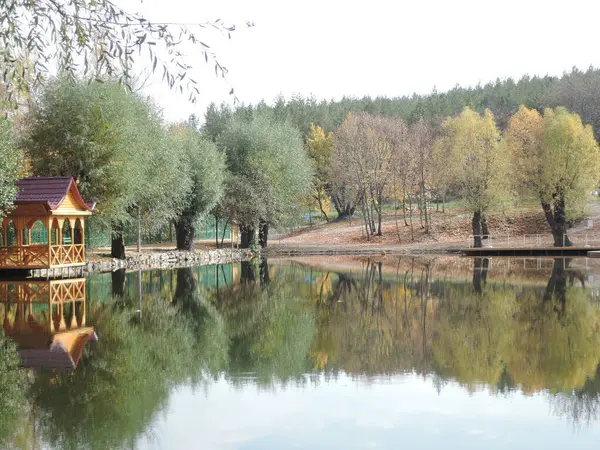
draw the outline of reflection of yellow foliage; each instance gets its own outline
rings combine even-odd
[[[568,391],[583,386],[586,378],[594,376],[600,357],[600,317],[591,305],[585,291],[574,289],[568,292],[565,313],[556,310],[561,307],[554,301],[544,302],[534,294],[517,300],[514,291],[501,291],[486,293],[482,296],[462,293],[453,293],[437,321],[433,347],[435,369],[441,376],[453,378],[473,390],[482,382],[494,387],[499,384],[502,376],[506,374],[525,392],[532,393],[546,388],[553,392]]]
[[[314,367],[315,369],[320,370],[324,369],[326,367],[328,360],[328,353],[319,351],[315,350],[314,349],[311,353],[313,359],[315,364]]]
[[[539,300],[532,296],[521,300],[522,308],[522,315],[519,322],[522,325],[515,330],[514,349],[508,357],[507,362],[517,383],[527,392],[533,392],[548,388],[551,392],[567,391],[582,387],[586,379],[594,377],[600,356],[600,316],[590,302],[584,290],[580,289],[567,290],[567,299],[564,312],[557,312],[563,307],[555,302],[546,302],[541,305]]]

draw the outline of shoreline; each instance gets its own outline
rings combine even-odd
[[[197,251],[157,250],[138,253],[129,251],[125,259],[118,259],[103,255],[95,255],[93,260],[88,260],[84,266],[68,268],[48,269],[36,269],[31,271],[33,278],[68,278],[74,275],[83,277],[94,274],[113,272],[121,269],[130,270],[150,270],[157,269],[161,270],[218,264],[226,264],[251,260],[254,255],[249,249],[221,249],[201,250]]]
[[[247,249],[225,248],[220,249],[212,248],[204,248],[193,251],[179,251],[174,249],[160,248],[149,249],[141,252],[129,251],[125,259],[111,258],[108,254],[98,253],[90,253],[91,258],[81,267],[46,269],[36,269],[31,271],[33,278],[67,278],[75,276],[86,276],[93,274],[113,272],[117,270],[149,270],[156,269],[161,270],[218,264],[227,264],[247,261],[258,256],[263,256],[268,258],[347,256],[351,257],[404,256],[462,256],[465,248],[463,243],[433,243],[417,245],[387,245],[383,244],[367,245],[325,245],[321,244],[303,245],[296,245],[275,243],[257,253]]]

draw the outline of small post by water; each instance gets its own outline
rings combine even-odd
[[[139,321],[141,324],[142,316],[142,273],[141,269],[138,269],[138,311]]]
[[[137,207],[137,252],[140,253],[141,251],[141,219],[140,208],[138,204]]]

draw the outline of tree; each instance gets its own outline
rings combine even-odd
[[[26,118],[24,137],[22,145],[31,160],[34,175],[71,176],[75,179],[84,198],[99,203],[94,219],[100,226],[113,230],[112,257],[124,258],[123,231],[126,224],[134,220],[134,211],[139,207],[152,227],[159,227],[171,220],[181,209],[190,186],[190,179],[181,172],[180,152],[167,141],[164,127],[155,105],[134,94],[126,92],[113,82],[78,82],[74,84],[63,78],[47,85]]]
[[[217,148],[215,144],[205,139],[196,131],[186,124],[171,127],[170,134],[174,144],[178,145],[183,155],[184,164],[192,181],[191,189],[186,196],[185,205],[174,221],[176,232],[177,249],[192,251],[193,247],[195,231],[195,224],[197,220],[208,213],[217,203],[221,199],[225,177],[225,165],[224,156]]]
[[[386,118],[364,114],[350,114],[334,135],[334,148],[332,170],[339,185],[348,185],[353,186],[360,201],[367,236],[375,234],[382,236],[382,218],[384,193],[391,179],[393,158],[393,149],[389,137],[390,123]]]
[[[507,183],[508,165],[506,147],[499,144],[500,135],[496,127],[492,113],[487,109],[482,116],[466,107],[461,114],[454,118],[449,118],[442,124],[441,137],[436,141],[434,155],[438,167],[445,163],[453,186],[473,214],[472,223],[472,229],[475,247],[482,247],[482,236],[487,234],[486,212],[500,202],[507,190]]]
[[[329,221],[326,210],[326,206],[329,202],[329,193],[331,190],[331,184],[329,178],[329,170],[333,144],[333,137],[331,133],[326,134],[322,128],[317,125],[311,124],[309,134],[306,140],[306,146],[309,157],[314,161],[315,167],[315,174],[313,178],[313,188],[312,197],[318,206],[324,218]]]
[[[522,105],[519,110],[510,120],[505,139],[511,155],[513,178],[521,192],[533,194],[540,202],[554,239],[554,246],[572,246],[567,234],[568,222],[582,216],[587,197],[598,181],[599,159],[599,149],[594,137],[591,126],[583,124],[579,116],[561,107],[554,109],[546,109],[543,115]]]
[[[432,160],[432,154],[434,138],[434,133],[431,126],[422,118],[410,126],[409,133],[409,139],[408,141],[414,156],[413,158],[415,174],[415,178],[418,182],[418,187],[421,210],[421,216],[424,221],[421,226],[425,228],[425,233],[429,232],[431,221],[428,209],[429,186],[431,182]]]
[[[4,217],[10,210],[17,192],[15,183],[18,177],[22,160],[22,155],[16,146],[13,134],[12,123],[6,119],[0,119],[0,218]]]
[[[198,83],[187,74],[192,67],[187,63],[181,44],[187,41],[207,63],[210,59],[214,65],[215,73],[225,76],[227,69],[221,65],[208,45],[199,38],[198,32],[205,33],[208,28],[229,36],[235,27],[224,24],[220,19],[196,24],[172,24],[151,22],[139,14],[129,13],[110,0],[6,0],[0,3],[0,65],[4,74],[3,80],[11,92],[31,89],[30,82],[34,86],[41,85],[46,75],[55,68],[72,80],[82,74],[89,77],[106,76],[114,78],[127,86],[130,82],[132,65],[137,56],[144,53],[153,72],[160,66],[165,80],[171,88],[176,88],[182,92],[185,88],[194,102],[199,92]],[[32,63],[22,64],[23,59]]]
[[[230,173],[224,195],[229,217],[239,223],[243,249],[249,247],[254,241],[255,231],[259,230],[259,243],[264,248],[267,244],[269,226],[281,224],[299,215],[299,200],[310,192],[313,169],[311,161],[304,148],[298,132],[293,126],[287,123],[279,123],[265,117],[258,117],[248,120],[234,118],[219,138],[218,144],[225,152],[227,160],[227,167]]]

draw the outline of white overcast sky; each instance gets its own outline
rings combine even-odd
[[[472,85],[506,77],[518,78],[524,74],[558,75],[574,66],[585,69],[591,65],[600,66],[600,37],[596,31],[600,2],[591,0],[554,1],[550,0],[399,0],[395,1],[309,0],[296,1],[244,0],[195,1],[187,0],[121,0],[127,10],[140,12],[153,21],[196,22],[220,18],[239,27],[230,40],[212,32],[206,32],[205,41],[213,46],[221,62],[230,70],[227,83],[215,78],[213,68],[191,54],[188,61],[197,66],[195,78],[201,81],[202,94],[197,105],[189,104],[186,96],[170,92],[157,78],[145,89],[164,110],[165,117],[172,121],[186,119],[192,111],[201,117],[210,102],[233,101],[228,92],[233,85],[238,98],[244,102],[271,101],[280,93],[287,97],[294,93],[328,99],[345,96],[382,95],[390,97],[414,93],[429,93],[435,85],[440,92],[457,84]],[[244,26],[245,21],[253,21],[256,25],[249,29]]]

